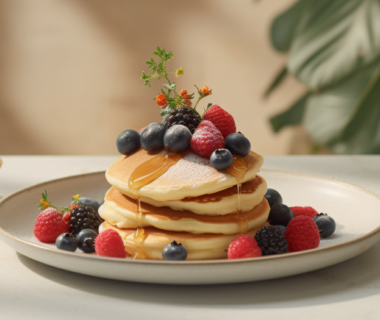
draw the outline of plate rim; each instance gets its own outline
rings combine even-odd
[[[323,247],[296,252],[289,252],[284,254],[238,259],[218,259],[179,261],[155,260],[124,259],[96,256],[98,255],[79,255],[75,253],[48,247],[22,239],[8,232],[0,224],[0,234],[16,242],[55,254],[60,254],[67,255],[73,258],[84,259],[90,259],[120,263],[149,264],[187,266],[194,265],[237,264],[243,264],[263,261],[278,260],[301,256],[306,256],[333,250],[355,243],[359,243],[375,236],[380,233],[380,225],[375,229],[370,232],[353,239]],[[273,172],[317,179],[340,184],[344,186],[356,189],[369,195],[375,198],[380,202],[380,195],[374,192],[354,184],[342,181],[338,179],[287,170],[267,168],[261,168],[260,171]],[[105,170],[67,176],[38,183],[16,191],[0,199],[0,210],[2,204],[12,199],[20,194],[44,185],[48,183],[58,183],[67,180],[95,175],[105,174]],[[0,216],[1,218],[1,209]]]

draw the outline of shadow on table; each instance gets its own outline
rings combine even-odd
[[[211,306],[216,305],[220,308],[227,308],[236,305],[240,308],[265,307],[270,304],[278,304],[282,307],[290,307],[333,303],[356,299],[377,294],[380,287],[380,275],[378,271],[380,266],[380,243],[376,246],[359,256],[343,263],[317,271],[311,272],[306,274],[279,279],[248,283],[224,285],[190,286],[179,286],[144,284],[104,279],[78,274],[48,266],[19,254],[18,257],[22,264],[38,275],[62,285],[86,292],[116,299],[158,304]]]

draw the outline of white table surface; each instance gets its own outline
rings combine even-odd
[[[280,279],[245,284],[210,286],[172,286],[141,284],[101,279],[69,272],[42,264],[21,255],[0,241],[0,319],[66,319],[112,319],[120,316],[125,319],[290,319],[380,319],[380,243],[361,255],[343,263],[311,273]],[[44,181],[75,174],[105,170],[118,156],[3,156],[3,166],[0,170],[0,198],[19,189]],[[282,156],[280,157],[265,157],[264,167],[295,171],[329,177],[358,185],[374,192],[380,194],[380,156]]]

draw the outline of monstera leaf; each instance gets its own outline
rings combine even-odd
[[[272,43],[275,49],[280,52],[287,52],[290,48],[292,41],[294,33],[302,15],[303,10],[305,6],[309,0],[301,0],[295,4],[286,11],[277,17],[273,22],[271,28],[271,37]]]
[[[351,118],[348,124],[344,129],[339,137],[341,144],[334,146],[333,151],[341,153],[364,153],[369,154],[373,153],[378,154],[380,153],[380,66],[378,66],[370,80],[355,109],[354,114]],[[341,149],[337,149],[338,146]]]
[[[291,44],[289,53],[288,68],[289,72],[311,89],[322,89],[339,83],[352,74],[361,70],[380,57],[380,0],[320,0],[316,1],[309,1],[304,6],[300,20],[291,38]]]
[[[306,104],[306,108],[304,118],[304,124],[306,129],[312,138],[319,144],[328,145],[339,139],[339,136],[350,121],[354,114],[356,107],[367,84],[374,72],[374,68],[369,69],[339,86],[323,92],[319,94],[312,95]]]
[[[281,70],[263,96],[268,96],[289,73],[306,85],[307,93],[287,110],[269,119],[275,133],[287,126],[303,123],[310,135],[317,145],[324,145],[334,152],[347,154],[354,153],[380,153],[380,0],[301,0],[274,20],[271,30],[272,45],[280,52],[289,52],[289,59],[286,67]]]

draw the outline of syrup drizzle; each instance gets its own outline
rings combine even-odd
[[[128,183],[130,188],[138,191],[136,212],[137,216],[137,227],[134,239],[135,248],[128,248],[133,254],[132,259],[148,259],[148,254],[139,248],[145,240],[146,236],[144,228],[142,226],[142,213],[139,190],[144,186],[150,183],[165,173],[170,167],[174,165],[186,155],[189,151],[187,150],[177,154],[172,154],[166,153],[158,155],[143,163],[134,170],[131,175]],[[240,228],[240,233],[244,233],[248,231],[249,225],[248,221],[241,212],[241,205],[240,203],[242,182],[249,166],[249,161],[242,157],[234,155],[232,165],[223,172],[234,176],[237,181],[238,201],[238,209],[234,217],[236,222]]]
[[[165,173],[170,167],[174,165],[186,155],[189,151],[185,151],[177,154],[172,154],[166,153],[158,155],[143,163],[134,170],[131,175],[128,183],[130,188],[138,191],[137,200],[137,207],[136,211],[137,217],[137,227],[134,239],[135,249],[131,250],[133,253],[132,259],[148,259],[148,255],[144,251],[139,249],[145,240],[146,236],[144,228],[142,226],[142,217],[143,215],[141,207],[140,195],[139,192],[142,187],[150,183]]]
[[[241,211],[241,190],[242,182],[247,171],[249,165],[249,161],[243,157],[238,156],[233,154],[233,162],[230,167],[223,171],[233,176],[234,176],[237,182],[237,196],[238,200],[237,211],[234,216],[236,222],[240,228],[240,233],[244,233],[248,231],[249,227],[249,222],[244,216]]]

